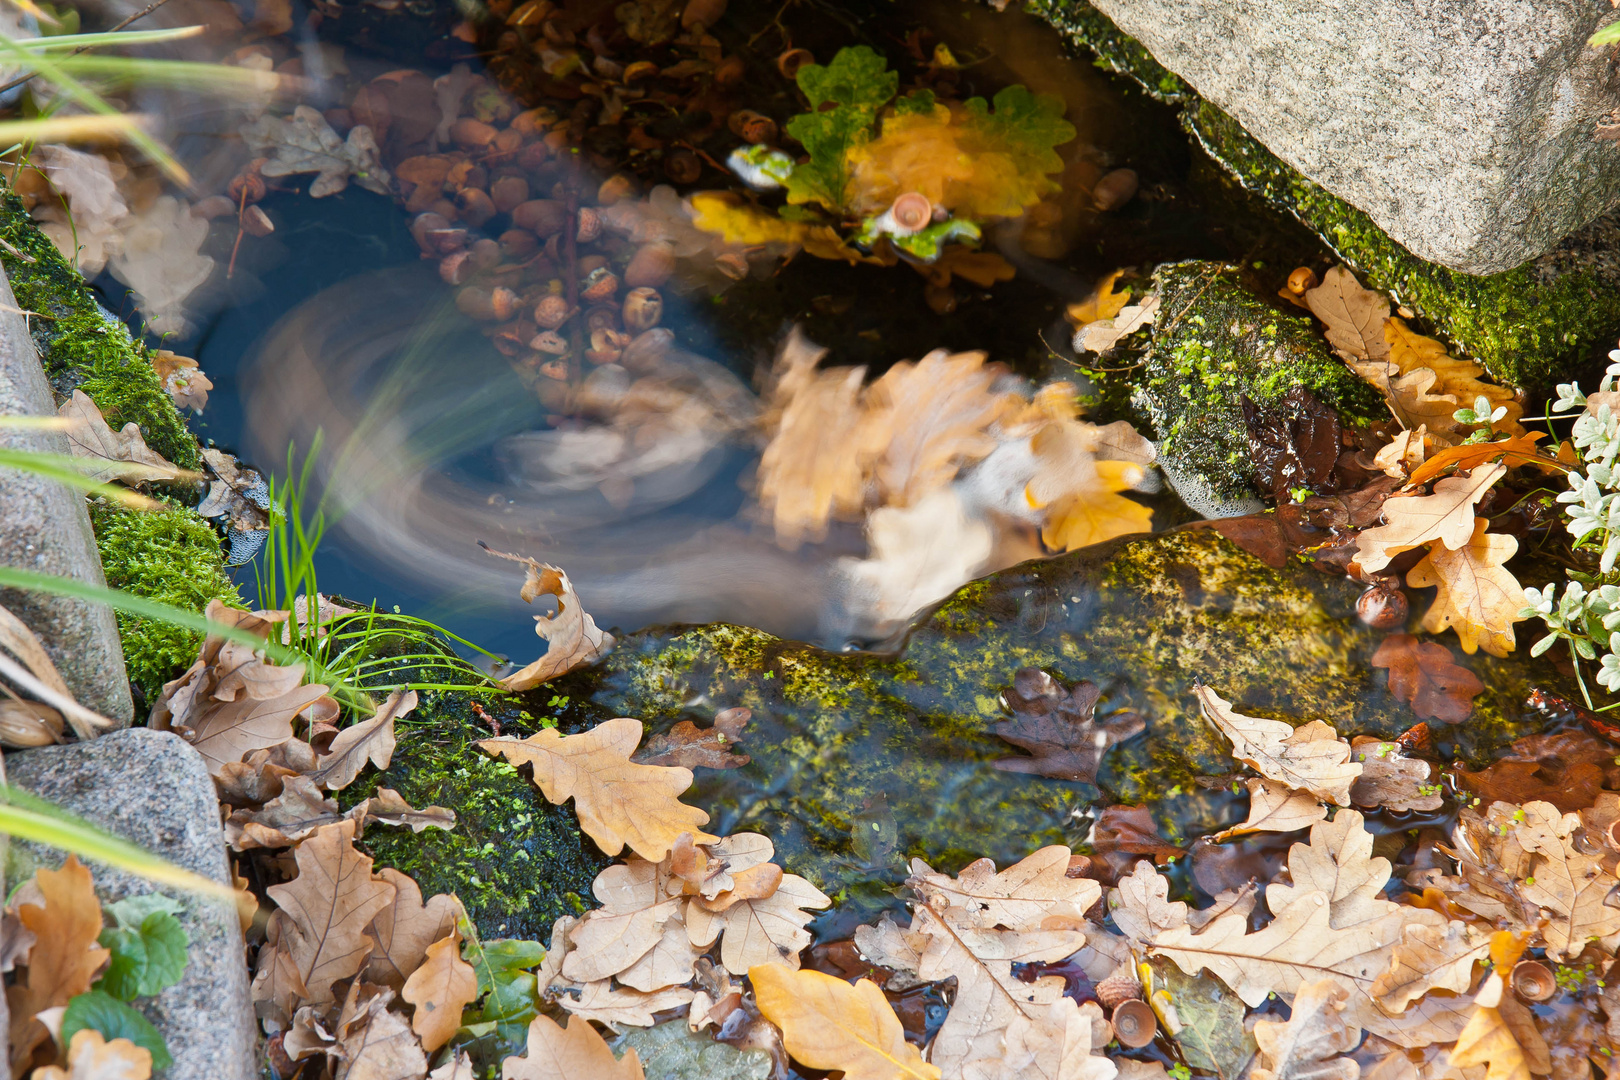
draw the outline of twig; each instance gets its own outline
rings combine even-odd
[[[0,247],[17,258],[28,264],[34,264],[37,260],[33,257],[23,252],[2,238],[0,238]]]
[[[576,174],[571,170],[565,186],[567,212],[564,241],[565,269],[565,290],[570,316],[570,357],[568,374],[570,386],[577,386],[583,366],[583,345],[580,325],[577,241],[579,214],[579,199]]]
[[[107,33],[115,33],[120,31],[166,4],[169,0],[155,0],[146,7],[131,15],[108,30]],[[0,86],[0,95],[35,78],[38,73],[30,73],[18,77]],[[77,56],[89,50],[91,46],[85,45],[74,49],[68,56]]]

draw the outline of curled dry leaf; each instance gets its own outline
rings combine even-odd
[[[1347,990],[1332,981],[1323,980],[1304,985],[1295,996],[1288,1022],[1262,1020],[1255,1024],[1254,1035],[1260,1050],[1260,1065],[1252,1073],[1253,1080],[1359,1080],[1360,1066],[1345,1054],[1361,1043],[1362,1031],[1346,1022],[1342,1015],[1348,998]]]
[[[247,532],[268,530],[270,502],[267,485],[262,475],[253,469],[242,466],[235,457],[213,448],[203,448],[202,455],[204,462],[214,477],[207,494],[196,510],[204,518],[224,518],[232,528]]]
[[[516,765],[531,764],[534,783],[550,801],[558,805],[573,797],[582,828],[608,855],[617,855],[626,845],[649,862],[661,860],[682,833],[691,833],[695,841],[705,843],[720,839],[698,829],[710,819],[706,812],[680,803],[677,798],[692,785],[690,769],[634,764],[630,759],[642,735],[641,721],[619,717],[580,734],[565,737],[548,728],[522,740],[506,737],[482,740],[479,747]]]
[[[634,755],[633,760],[641,764],[691,768],[700,767],[723,769],[740,767],[749,763],[749,756],[730,752],[741,740],[752,714],[746,706],[724,709],[716,714],[710,727],[702,730],[690,721],[680,721],[668,733],[652,737]]]
[[[597,1021],[617,1028],[621,1025],[644,1027],[653,1025],[655,1013],[688,1005],[693,1000],[694,990],[678,986],[664,988],[650,993],[611,985],[610,979],[585,984],[577,993],[568,992],[553,996],[557,1004],[578,1018]]]
[[[818,971],[788,969],[778,964],[764,964],[747,971],[761,1012],[782,1030],[785,1046],[793,1059],[813,1069],[840,1071],[849,1080],[940,1080],[942,1069],[923,1060],[920,1050],[906,1041],[904,1029],[881,990],[866,978],[852,984]]]
[[[1145,730],[1145,721],[1135,712],[1116,713],[1099,725],[1094,713],[1102,691],[1086,680],[1067,691],[1050,675],[1036,668],[1023,668],[1014,675],[1014,686],[1005,696],[1014,718],[995,725],[999,737],[1030,752],[1032,756],[1004,758],[995,762],[996,769],[1095,784],[1102,757],[1110,747]]]
[[[1363,531],[1357,539],[1357,562],[1365,573],[1374,573],[1385,568],[1396,553],[1416,548],[1437,540],[1447,549],[1458,549],[1469,543],[1474,530],[1474,507],[1484,495],[1507,471],[1502,464],[1488,464],[1475,469],[1467,477],[1453,476],[1436,481],[1431,495],[1391,497],[1382,504],[1387,524]]]
[[[525,602],[532,602],[537,596],[548,595],[557,598],[557,613],[552,616],[535,616],[536,634],[548,642],[547,652],[534,662],[500,681],[503,688],[515,691],[528,690],[578,667],[591,663],[612,648],[614,637],[599,628],[583,607],[565,572],[557,568],[526,557],[496,551],[479,542],[489,554],[522,564],[526,569],[526,579],[520,594]]]
[[[1481,648],[1493,656],[1506,656],[1516,645],[1513,623],[1523,621],[1524,589],[1504,564],[1519,550],[1516,537],[1487,533],[1488,519],[1476,518],[1471,538],[1454,550],[1438,545],[1431,546],[1427,555],[1407,573],[1407,584],[1413,587],[1439,586],[1435,600],[1422,619],[1423,630],[1437,634],[1448,628],[1455,630],[1464,652],[1471,654]]]
[[[381,771],[388,768],[395,745],[394,722],[414,710],[417,704],[416,692],[395,690],[373,716],[339,732],[331,744],[329,752],[319,757],[317,769],[308,776],[316,784],[330,791],[340,790],[354,781],[368,761]]]
[[[193,478],[197,475],[175,465],[148,448],[138,424],[127,422],[119,432],[113,432],[96,405],[83,391],[76,389],[68,401],[59,408],[57,415],[68,422],[66,433],[71,455],[78,461],[80,469],[88,478],[101,483],[117,480],[131,485]]]
[[[577,1080],[588,1077],[592,1080],[643,1080],[644,1074],[635,1051],[630,1049],[622,1059],[617,1058],[586,1019],[576,1017],[568,1021],[566,1027],[560,1026],[548,1016],[540,1015],[529,1023],[524,1055],[507,1057],[502,1063],[502,1080]]]
[[[1370,660],[1371,666],[1388,669],[1389,691],[1396,697],[1411,704],[1415,715],[1421,719],[1435,719],[1450,723],[1462,723],[1472,710],[1473,698],[1483,691],[1484,685],[1474,673],[1456,664],[1450,650],[1438,642],[1422,642],[1409,634],[1392,634],[1382,642]]]
[[[1194,688],[1205,716],[1233,742],[1233,756],[1255,768],[1262,775],[1294,789],[1307,791],[1323,800],[1341,806],[1350,805],[1350,787],[1364,767],[1350,760],[1350,748],[1330,726],[1315,720],[1296,729],[1283,722],[1246,716],[1234,711],[1231,704],[1209,688],[1199,684]]]
[[[1084,912],[1101,897],[1101,885],[1087,878],[1072,878],[1067,875],[1071,851],[1059,844],[1040,849],[998,873],[991,859],[978,859],[954,877],[935,871],[920,859],[913,859],[908,884],[923,901],[964,913],[976,926],[1003,926],[1018,931],[1059,926],[1078,927],[1084,923]]]
[[[1113,316],[1098,319],[1082,325],[1076,332],[1073,339],[1073,347],[1076,352],[1090,352],[1103,353],[1115,347],[1119,341],[1155,322],[1159,311],[1160,297],[1156,294],[1150,294],[1138,304],[1121,308]]]
[[[456,823],[456,814],[448,808],[432,805],[419,809],[410,806],[398,792],[391,788],[379,787],[376,793],[367,801],[363,817],[363,824],[379,823],[399,827],[409,827],[413,833],[419,833],[428,828],[453,829]]]

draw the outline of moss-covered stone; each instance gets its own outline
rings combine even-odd
[[[138,424],[149,447],[176,464],[189,469],[201,468],[197,444],[152,367],[143,344],[134,340],[122,323],[106,318],[82,277],[34,225],[16,195],[5,189],[0,195],[0,260],[21,308],[29,314],[32,336],[54,390],[60,398],[79,388],[93,399],[114,429],[132,421]]]
[[[90,501],[90,511],[108,585],[143,597],[199,613],[215,598],[233,606],[242,606],[238,590],[225,572],[220,542],[213,528],[189,509],[171,504],[158,511],[136,511],[97,498]],[[129,678],[152,702],[165,682],[195,660],[203,636],[198,632],[120,612],[117,618]]]
[[[1197,790],[1195,777],[1232,771],[1227,747],[1198,715],[1191,684],[1201,678],[1248,712],[1296,721],[1324,718],[1345,734],[1394,735],[1415,722],[1409,707],[1388,696],[1385,674],[1367,663],[1382,637],[1352,619],[1357,586],[1301,567],[1272,570],[1210,530],[1195,529],[1124,540],[1061,558],[1024,565],[962,588],[916,627],[896,657],[833,653],[728,625],[652,630],[627,636],[598,666],[572,674],[544,689],[561,727],[573,731],[612,716],[636,716],[662,731],[684,717],[704,724],[718,709],[747,705],[754,715],[741,749],[753,758],[743,769],[701,773],[690,800],[715,815],[710,831],[759,830],[771,835],[788,866],[838,896],[899,872],[899,856],[919,856],[953,868],[981,855],[1010,862],[1043,843],[1084,841],[1091,807],[1116,802],[1150,802],[1171,835],[1198,835],[1242,817],[1234,795]],[[1105,689],[1105,709],[1132,708],[1148,718],[1147,734],[1110,751],[1095,786],[1003,773],[992,763],[1016,752],[993,734],[1005,713],[999,700],[1019,666],[1039,666],[1070,682],[1088,678]],[[1523,704],[1532,676],[1526,660],[1474,656],[1465,661],[1488,684],[1468,725],[1439,732],[1447,747],[1474,758],[1528,729]],[[875,863],[864,830],[892,820],[893,856]]]
[[[454,830],[428,829],[421,833],[378,827],[367,830],[363,845],[381,866],[393,867],[417,880],[425,895],[453,892],[459,896],[484,936],[549,941],[551,924],[562,914],[577,914],[594,905],[589,884],[609,861],[581,832],[571,807],[550,805],[521,770],[478,749],[476,742],[495,733],[472,709],[475,702],[500,723],[502,734],[529,735],[539,727],[520,698],[473,697],[461,692],[426,692],[417,710],[397,725],[398,744],[387,771],[369,772],[340,796],[345,808],[387,786],[396,790],[413,806],[444,805],[457,812]]]
[[[1417,258],[1383,232],[1367,215],[1309,180],[1266,149],[1227,114],[1201,97],[1085,0],[1034,0],[1030,8],[1097,56],[1100,65],[1131,78],[1160,100],[1183,104],[1183,125],[1243,186],[1304,223],[1365,278],[1370,287],[1388,291],[1500,379],[1541,393],[1610,346],[1620,331],[1620,259],[1616,258],[1614,226],[1601,223],[1572,237],[1561,250],[1510,271],[1484,277],[1458,273]]]
[[[1132,400],[1159,442],[1160,459],[1179,474],[1194,473],[1219,495],[1235,498],[1255,494],[1255,469],[1240,407],[1245,396],[1263,409],[1277,403],[1293,387],[1305,387],[1353,424],[1370,423],[1389,417],[1380,396],[1332,354],[1313,320],[1307,315],[1285,311],[1255,295],[1242,280],[1237,268],[1204,261],[1162,265],[1153,278],[1162,303],[1141,368],[1098,374],[1104,386],[1114,381],[1131,386]]]

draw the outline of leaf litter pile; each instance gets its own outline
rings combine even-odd
[[[1387,402],[1391,422],[1360,433],[1302,388],[1267,407],[1240,402],[1267,513],[1208,523],[1275,568],[1298,560],[1365,585],[1357,616],[1386,635],[1370,658],[1415,724],[1396,740],[1341,733],[1328,716],[1294,728],[1198,685],[1198,713],[1230,746],[1234,772],[1208,783],[1248,794],[1246,819],[1205,837],[1163,836],[1150,806],[1102,806],[1084,848],[1042,847],[1011,866],[909,863],[892,909],[837,940],[817,940],[809,926],[834,900],[783,867],[768,835],[707,833],[708,813],[681,801],[697,770],[745,766],[749,711],[735,708],[648,738],[639,718],[615,718],[582,733],[485,738],[479,749],[519,767],[614,862],[594,880],[592,908],[558,919],[546,942],[483,938],[455,895],[431,895],[364,852],[367,829],[456,829],[452,810],[411,804],[388,787],[344,810],[335,795],[390,763],[418,700],[410,690],[363,702],[260,649],[212,635],[154,705],[150,723],[194,745],[218,786],[271,1076],[309,1080],[585,1080],[658,1076],[968,1080],[1240,1079],[1573,1080],[1607,1072],[1620,1036],[1620,724],[1543,690],[1532,697],[1556,722],[1477,771],[1439,757],[1444,725],[1466,725],[1484,683],[1450,647],[1505,657],[1533,611],[1507,561],[1552,528],[1550,485],[1582,463],[1575,445],[1541,446],[1516,398],[1340,268],[1291,274],[1280,298],[1314,315],[1333,350]],[[44,146],[8,177],[54,240],[90,275],[106,265],[132,286],[151,330],[179,331],[216,261],[202,252],[213,220],[249,244],[276,229],[260,203],[274,186],[304,177],[312,199],[358,187],[397,199],[462,315],[480,324],[544,409],[608,447],[580,475],[613,502],[671,445],[700,456],[718,430],[758,441],[754,513],[784,548],[821,541],[843,522],[863,529],[869,552],[841,569],[885,627],[986,571],[1151,529],[1152,444],[1127,423],[1093,424],[1073,383],[1028,384],[976,352],[934,351],[881,373],[834,364],[796,328],[785,335],[760,393],[676,358],[660,289],[713,295],[800,255],[921,272],[936,312],[955,308],[954,282],[989,287],[1014,269],[977,245],[981,225],[1056,213],[1060,146],[1075,134],[1053,102],[1022,88],[962,99],[948,48],[907,88],[871,49],[845,49],[824,64],[789,46],[775,65],[806,111],[778,119],[740,107],[741,60],[709,33],[724,2],[639,0],[615,8],[611,36],[543,0],[504,6],[495,82],[461,65],[439,79],[401,70],[359,82],[336,108],[248,109],[230,184],[191,207],[118,155]],[[14,1072],[41,1080],[160,1076],[170,1051],[136,1007],[184,974],[183,903],[153,894],[101,905],[88,870],[71,857],[9,895],[1,944]],[[249,560],[273,524],[264,477],[220,450],[204,451],[205,477],[179,470],[76,391],[59,415],[77,470],[139,507],[138,488],[200,478],[237,563]],[[1093,784],[1109,749],[1142,733],[1151,717],[1096,714],[1102,690],[1023,668],[1002,689],[1002,772]],[[37,641],[0,607],[1,673],[29,692],[0,701],[6,745],[41,745],[106,723],[73,703]],[[560,567],[494,551],[526,568],[521,599],[555,598],[556,614],[535,619],[547,652],[500,683],[527,692],[612,650]],[[1170,314],[1111,275],[1070,310],[1077,352],[1112,356]],[[316,598],[315,613],[209,608],[214,620],[283,645],[354,613]],[[235,65],[287,73],[287,4],[261,0]],[[213,385],[194,360],[158,349],[152,369],[177,406],[202,411]],[[1092,183],[1097,209],[1130,200],[1135,174]],[[1576,544],[1570,579],[1614,590]],[[737,175],[752,192],[676,190]],[[1582,418],[1609,424],[1608,383]],[[1573,675],[1597,656],[1569,634]],[[1408,590],[1433,588],[1427,608],[1410,613]],[[610,179],[585,185],[580,158]],[[1584,641],[1614,630],[1600,615]]]

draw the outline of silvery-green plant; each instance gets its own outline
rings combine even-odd
[[[1527,606],[1519,612],[1521,618],[1541,619],[1551,631],[1532,646],[1531,656],[1541,656],[1560,640],[1567,643],[1579,679],[1582,660],[1598,663],[1597,682],[1612,692],[1620,691],[1620,575],[1615,568],[1620,559],[1620,471],[1614,464],[1620,453],[1620,417],[1612,406],[1620,401],[1615,385],[1620,376],[1620,351],[1609,352],[1610,363],[1594,397],[1589,398],[1576,383],[1559,384],[1554,416],[1575,416],[1570,440],[1579,462],[1568,474],[1569,490],[1558,494],[1574,548],[1598,552],[1598,575],[1571,573],[1561,592],[1558,583],[1525,590]]]

